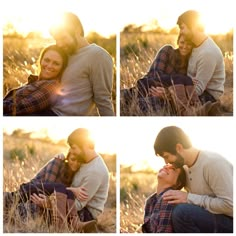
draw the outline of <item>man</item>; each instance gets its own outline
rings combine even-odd
[[[102,158],[95,150],[95,143],[91,140],[89,130],[82,128],[80,128],[75,130],[69,135],[68,139],[68,143],[70,146],[70,153],[76,157],[76,158],[81,164],[80,168],[74,177],[71,186],[67,188],[67,189],[72,191],[76,197],[75,202],[81,221],[87,221],[96,220],[99,215],[103,212],[105,203],[106,203],[108,195],[109,183],[109,173],[105,163]],[[42,195],[33,197],[34,203],[41,206],[45,204],[46,198]],[[57,158],[63,158],[61,155]]]
[[[172,214],[172,219],[174,231],[178,233],[214,233],[233,232],[233,165],[220,155],[212,152],[199,150],[193,147],[190,140],[183,130],[174,126],[170,126],[162,129],[157,136],[154,144],[154,148],[156,155],[163,157],[165,162],[175,165],[177,167],[184,166],[186,173],[186,188],[187,192],[176,190],[171,190],[165,193],[163,196],[170,204],[177,204]]]
[[[68,139],[68,143],[70,146],[70,153],[76,156],[82,164],[79,170],[75,175],[72,183],[71,188],[67,188],[73,192],[74,192],[75,196],[79,196],[81,193],[81,188],[85,190],[87,196],[86,200],[82,201],[76,200],[76,205],[80,215],[82,221],[87,221],[92,219],[96,219],[103,211],[108,196],[109,182],[109,173],[107,168],[102,158],[95,150],[95,146],[93,141],[91,140],[89,132],[87,129],[79,128],[74,131],[69,135]]]
[[[192,41],[194,45],[189,61],[187,74],[192,78],[195,84],[197,93],[200,97],[202,103],[206,103],[208,101],[215,102],[224,93],[225,72],[224,59],[222,53],[220,49],[212,39],[204,32],[204,28],[201,22],[200,15],[197,11],[190,10],[183,13],[183,14],[178,17],[177,23],[180,29],[180,34],[184,35],[186,39]]]
[[[93,116],[97,115],[104,116],[114,116],[114,111],[111,98],[113,77],[113,62],[111,56],[102,48],[95,44],[89,44],[84,35],[84,29],[78,17],[72,13],[64,13],[61,24],[51,28],[50,32],[56,41],[56,44],[67,52],[70,56],[68,65],[63,74],[61,80],[61,88],[57,103],[51,108],[52,112],[59,116]]]

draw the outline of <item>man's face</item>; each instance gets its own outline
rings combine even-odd
[[[56,40],[56,44],[61,48],[68,54],[70,55],[74,54],[78,47],[78,44],[75,37],[72,36],[72,35],[65,31],[63,33],[62,31],[59,33],[54,35],[54,39]]]
[[[168,152],[164,152],[162,156],[163,157],[166,164],[169,164],[167,163],[171,164],[177,168],[179,168],[183,166],[184,164],[184,158],[179,154],[178,153],[175,155]]]
[[[69,152],[76,157],[78,161],[82,163],[86,163],[86,155],[83,149],[78,146],[79,145],[73,144],[72,144],[70,148]]]
[[[186,40],[188,40],[192,41],[193,37],[193,35],[192,31],[188,28],[186,24],[182,23],[179,25],[180,30],[180,34],[182,34]]]

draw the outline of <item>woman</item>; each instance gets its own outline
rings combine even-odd
[[[55,45],[52,45],[45,48],[41,53],[39,60],[39,75],[30,75],[28,79],[28,83],[18,88],[12,90],[4,97],[3,104],[3,115],[8,116],[20,116],[35,115],[40,112],[45,111],[45,115],[54,115],[47,111],[51,105],[55,103],[59,89],[60,83],[60,79],[63,71],[67,65],[68,57],[62,49]]]
[[[191,42],[187,40],[181,35],[179,35],[177,41],[178,48],[176,49],[170,45],[166,45],[161,48],[157,54],[149,70],[145,76],[141,79],[137,81],[137,88],[130,91],[127,97],[131,97],[136,94],[139,104],[140,108],[144,113],[147,112],[150,107],[154,110],[159,110],[164,108],[169,104],[170,100],[175,114],[183,116],[189,106],[195,106],[201,105],[200,101],[194,89],[194,85],[192,79],[186,75],[187,71],[188,60],[192,50],[193,46]]]
[[[77,214],[77,211],[74,203],[75,197],[73,193],[65,188],[70,186],[75,173],[79,170],[80,164],[76,157],[69,153],[66,158],[61,159],[61,158],[56,157],[49,161],[38,173],[30,182],[21,185],[18,191],[4,194],[4,207],[9,208],[15,200],[19,203],[24,203],[31,199],[34,203],[37,198],[36,194],[37,195],[42,196],[47,196],[44,203],[43,208],[48,208],[52,210],[52,221],[57,230],[60,231],[64,228],[65,219],[67,219],[69,224],[75,232],[89,231],[94,225],[96,221],[81,222]],[[87,198],[86,192],[82,187],[80,190],[80,200],[83,200]]]
[[[169,164],[160,169],[157,176],[158,182],[157,188],[155,193],[153,194],[146,200],[145,205],[144,222],[142,226],[142,233],[172,233],[173,229],[171,221],[171,217],[174,205],[169,203],[163,199],[163,194],[167,191],[171,189],[178,190],[182,189],[185,185],[186,181],[186,176],[183,167],[179,168],[176,168],[172,165]]]

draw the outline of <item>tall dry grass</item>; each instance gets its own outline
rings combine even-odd
[[[16,191],[22,183],[27,182],[35,175],[40,168],[56,154],[62,152],[66,154],[68,148],[64,145],[53,144],[47,140],[33,140],[26,137],[17,137],[4,134],[3,139],[3,192]],[[106,203],[104,212],[98,219],[98,230],[102,233],[116,233],[116,155],[101,154],[108,167],[110,176],[110,183],[108,199]],[[42,216],[34,217],[30,215],[24,222],[16,209],[16,205],[13,204],[10,211],[10,217],[4,219],[3,229],[4,233],[46,233],[55,232],[55,228],[51,227]],[[69,229],[65,229],[65,232],[70,233]]]
[[[153,193],[154,193],[156,188],[157,182],[157,178],[155,173],[147,172],[148,173],[142,172],[124,172],[121,167],[120,180],[120,233],[141,233],[141,226],[143,222],[144,211],[145,199]]]
[[[137,80],[143,77],[148,70],[156,54],[163,45],[170,44],[176,46],[177,35],[173,34],[161,34],[149,32],[147,33],[127,33],[121,32],[120,67],[120,84],[121,94],[123,89],[128,89],[136,86]],[[232,115],[233,111],[233,31],[225,35],[220,35],[212,36],[221,49],[224,56],[226,75],[225,88],[225,92],[221,98],[222,110],[224,114]],[[143,113],[140,109],[136,98],[127,106],[122,99],[122,93],[120,104],[121,109],[120,114],[123,116],[148,116],[169,115],[173,112],[171,106],[169,106],[157,113],[148,104],[148,112]],[[195,111],[193,111],[194,116]]]
[[[11,89],[19,87],[26,83],[27,79],[30,74],[38,74],[38,60],[41,50],[47,46],[56,42],[52,39],[38,38],[32,38],[10,37],[4,36],[3,39],[3,96],[5,96]],[[116,108],[116,36],[112,36],[108,39],[101,36],[95,33],[91,33],[87,38],[90,43],[95,43],[104,48],[109,52],[113,60],[113,82],[112,97],[114,108]]]

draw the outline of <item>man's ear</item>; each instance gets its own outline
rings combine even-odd
[[[181,153],[182,152],[184,148],[183,148],[182,144],[178,143],[176,145],[176,151],[177,153]]]

